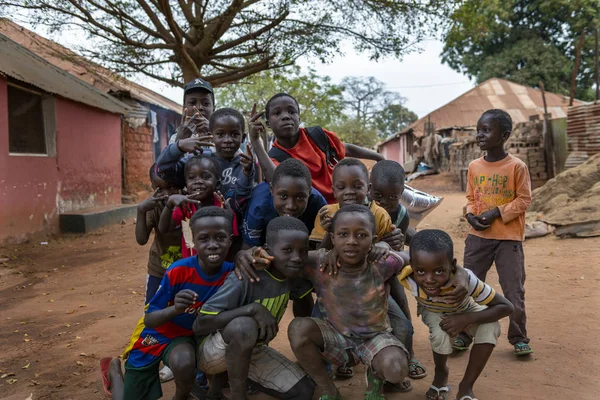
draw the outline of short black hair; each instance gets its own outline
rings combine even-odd
[[[283,230],[296,231],[300,231],[306,234],[308,240],[309,231],[305,224],[300,220],[296,218],[287,216],[281,216],[275,218],[268,223],[266,230],[266,242],[269,246],[273,246],[277,240],[279,235],[279,232]]]
[[[501,128],[503,133],[507,131],[512,133],[512,127],[513,125],[511,116],[507,112],[503,110],[497,109],[491,109],[486,111],[481,115],[480,119],[484,117],[484,116],[488,116]]]
[[[233,215],[231,211],[220,207],[214,206],[200,207],[192,216],[190,220],[190,227],[192,227],[199,219],[207,217],[222,217],[228,221],[227,228],[230,234],[232,231]]]
[[[200,164],[202,160],[206,159],[210,161],[213,166],[216,176],[220,181],[221,172],[221,168],[218,162],[212,157],[204,155],[196,155],[198,156],[193,156],[186,161],[184,169],[184,176],[187,181],[188,172],[192,165]]]
[[[272,180],[272,185],[275,186],[281,177],[285,176],[297,178],[303,178],[306,182],[309,187],[312,187],[312,180],[310,172],[306,166],[300,161],[296,159],[290,158],[280,163],[275,169]]]
[[[450,262],[452,262],[454,258],[453,242],[450,236],[444,231],[437,229],[426,229],[417,232],[411,239],[409,251],[411,259],[413,258],[413,254],[418,251],[421,251],[429,253],[444,253]]]
[[[238,111],[232,108],[221,108],[215,111],[214,111],[209,120],[209,131],[212,132],[214,124],[217,119],[221,117],[229,116],[234,118],[238,120],[240,125],[242,134],[245,132],[245,120],[242,114]]]
[[[358,204],[351,204],[342,207],[336,212],[331,222],[330,228],[330,232],[333,233],[334,231],[334,227],[339,216],[346,213],[358,213],[367,215],[370,222],[372,226],[372,231],[374,235],[376,232],[376,223],[374,214],[370,210],[366,205]]]
[[[374,178],[381,179],[384,183],[389,182],[394,182],[398,181],[404,184],[405,178],[405,172],[402,166],[398,162],[391,160],[381,160],[376,163],[373,167],[371,171],[371,178],[376,177]]]
[[[161,179],[158,175],[157,167],[158,168],[156,163],[153,163],[149,170],[149,178],[152,183],[156,177],[157,178]]]
[[[185,97],[190,94],[197,93],[206,93],[210,94],[211,99],[213,107],[214,109],[215,105],[215,98],[214,93],[206,89],[202,88],[191,88],[184,92],[184,106],[185,104]]]
[[[336,175],[336,171],[343,167],[349,167],[356,166],[360,168],[364,174],[368,185],[369,181],[369,173],[367,168],[363,162],[359,158],[346,157],[339,161],[336,165],[333,170],[332,177]]]
[[[300,108],[297,100],[291,95],[290,94],[281,92],[276,94],[269,99],[266,105],[265,110],[265,118],[268,120],[270,113],[270,108],[272,101],[278,98],[283,97],[288,97],[292,99],[295,103],[298,110],[298,112],[300,112]]]

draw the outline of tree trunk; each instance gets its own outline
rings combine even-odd
[[[573,106],[576,87],[577,81],[576,82],[579,67],[580,65],[581,51],[583,44],[585,36],[585,30],[582,30],[577,45],[576,44],[575,61],[571,79],[570,98],[569,102],[569,106]]]

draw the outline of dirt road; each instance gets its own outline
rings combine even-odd
[[[142,314],[148,246],[140,247],[135,243],[133,221],[117,225],[91,235],[66,237],[50,240],[48,245],[33,243],[0,249],[0,258],[8,257],[10,261],[0,268],[0,295],[2,300],[0,340],[0,398],[20,399],[104,399],[98,365],[100,357],[120,354],[125,347],[137,320]],[[600,238],[564,240],[547,237],[526,242],[528,328],[535,354],[527,360],[515,360],[511,347],[503,337],[475,389],[480,399],[596,399],[600,390],[600,347],[599,343],[600,299],[597,288],[600,284]],[[465,232],[459,221],[465,197],[458,193],[440,193],[447,198],[420,226],[441,228],[450,232],[456,243],[455,255],[461,261]],[[431,376],[413,383],[414,389],[410,394],[388,396],[392,399],[423,399],[433,373],[433,364],[425,327],[418,319],[415,323],[415,353],[430,371]],[[364,376],[362,368],[357,368],[355,379],[339,383],[345,399],[362,399]],[[467,353],[450,359],[450,385],[456,389],[468,358]],[[282,322],[282,329],[273,346],[291,356],[285,328],[291,319],[289,313]],[[496,273],[492,272],[488,280],[498,289]],[[172,383],[165,384],[165,394],[172,394]],[[507,321],[502,321],[503,335],[506,331]]]

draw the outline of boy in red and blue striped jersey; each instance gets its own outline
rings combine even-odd
[[[158,372],[161,361],[173,371],[176,388],[174,399],[187,399],[194,383],[196,371],[195,341],[192,327],[199,310],[218,290],[234,267],[232,263],[225,262],[232,240],[232,224],[233,216],[230,211],[213,206],[200,208],[189,221],[193,235],[194,245],[197,255],[177,261],[168,268],[157,292],[148,305],[145,315],[138,323],[123,357],[126,361],[124,378],[121,372],[121,367],[119,358],[111,360],[107,358],[101,361],[105,390],[114,399],[142,399],[151,400],[161,398],[162,392]]]

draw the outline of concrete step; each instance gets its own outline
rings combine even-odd
[[[66,233],[87,233],[108,225],[118,223],[129,218],[135,218],[137,210],[137,204],[120,204],[107,206],[97,207],[61,214],[59,216],[59,223],[61,232]]]

